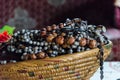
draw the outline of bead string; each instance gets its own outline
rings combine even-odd
[[[99,62],[100,68],[100,80],[103,80],[104,76],[104,74],[103,67],[104,69],[103,64],[103,56],[104,54],[102,44],[101,40],[99,38],[100,43],[98,47],[99,49],[100,54],[99,57],[100,64]]]

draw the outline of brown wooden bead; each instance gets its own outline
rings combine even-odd
[[[52,30],[52,27],[51,26],[47,26],[47,30],[50,31]]]
[[[60,45],[62,45],[64,42],[64,37],[62,36],[58,36],[56,39],[56,43]]]
[[[61,22],[59,25],[60,28],[63,28],[64,26],[63,22],[62,24]]]
[[[31,54],[29,55],[31,60],[32,58],[33,60],[37,58],[35,54]]]
[[[97,44],[96,40],[90,40],[89,43],[89,47],[91,48],[95,48]]]
[[[58,29],[57,28],[57,27],[54,23],[52,26],[53,31],[54,30]]]
[[[81,38],[79,42],[80,44],[80,46],[85,46],[87,42],[85,38]]]
[[[50,34],[49,34],[46,39],[48,43],[49,42],[52,42],[53,38],[54,40],[54,35]]]
[[[78,23],[82,21],[80,20],[82,19],[76,18],[75,17],[74,22]]]
[[[57,37],[57,33],[54,32],[52,33],[54,37]]]
[[[61,35],[62,36],[66,36],[66,33],[62,32]]]
[[[46,28],[42,28],[42,31],[46,31],[47,29]]]
[[[41,34],[41,36],[44,36],[48,33],[46,31],[42,31]]]
[[[37,58],[40,59],[42,59],[46,57],[46,54],[43,52],[41,52],[37,54]]]
[[[75,38],[73,37],[69,37],[67,41],[67,44],[71,45],[72,44],[75,42]]]

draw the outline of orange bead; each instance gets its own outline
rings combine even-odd
[[[54,40],[54,35],[50,34],[49,34],[47,38],[46,37],[47,42],[52,42],[53,38]]]
[[[30,59],[34,59],[33,60],[37,58],[35,54],[30,54]]]
[[[46,54],[43,52],[41,52],[37,54],[37,58],[40,59],[42,59],[46,57]]]
[[[91,48],[95,48],[97,44],[96,40],[90,40],[89,43],[89,47]]]
[[[58,29],[57,28],[57,27],[54,23],[52,26],[53,31],[54,30]]]
[[[71,44],[70,45],[74,43],[75,42],[75,38],[73,37],[69,37],[68,41],[67,39],[67,44]]]
[[[64,37],[62,36],[58,36],[56,39],[56,43],[60,45],[62,45],[64,42]]]
[[[62,36],[66,36],[66,33],[62,32],[61,35]]]
[[[54,37],[57,37],[57,33],[54,32],[52,33]]]
[[[87,42],[85,38],[81,38],[79,42],[80,44],[80,46],[84,46],[88,43]]]
[[[47,30],[50,31],[52,30],[52,27],[51,26],[47,26]]]

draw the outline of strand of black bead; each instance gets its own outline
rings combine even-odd
[[[83,38],[90,40],[94,39],[99,40],[98,43],[103,43],[104,41],[104,39],[103,35],[101,33],[105,31],[103,27],[102,26],[98,26],[98,29],[97,26],[93,25],[87,25],[87,21],[84,21],[77,19],[75,19],[75,21],[72,21],[68,19],[67,20],[64,24],[64,26],[62,29],[61,27],[56,29],[54,29],[51,31],[47,31],[47,34],[50,34],[57,33],[58,37],[59,35],[60,37],[61,33],[65,33],[66,35],[65,34],[64,38],[72,37],[70,36],[75,37],[76,40],[75,40],[74,44],[70,45],[65,48],[63,48],[63,46],[56,43],[55,41],[56,37],[52,42],[47,42],[46,40],[46,36],[40,36],[41,31],[39,30],[24,30],[24,29],[21,31],[19,31],[15,33],[14,32],[13,39],[11,39],[11,46],[9,47],[13,47],[8,49],[11,49],[7,51],[10,51],[22,54],[24,55],[29,54],[34,54],[34,53],[36,54],[42,51],[45,51],[43,52],[48,53],[48,56],[53,57],[69,53],[71,54],[77,51],[78,52],[88,50],[90,49],[88,45],[87,45],[83,47],[84,46],[79,46],[79,41],[82,37]],[[101,53],[100,58],[100,64],[101,74],[103,73],[102,68],[103,70],[103,57],[102,48],[103,47],[99,48]],[[99,39],[99,37],[103,37],[103,38]],[[77,20],[77,23],[76,21]],[[101,47],[101,44],[100,45]],[[102,79],[102,76],[101,77]]]
[[[99,62],[100,68],[100,80],[103,80],[104,76],[103,67],[104,69],[103,64],[103,57],[104,53],[101,41],[100,42],[100,43],[98,47],[99,49],[100,54],[99,57],[100,64]]]

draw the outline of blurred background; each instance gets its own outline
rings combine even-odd
[[[106,35],[112,40],[114,45],[113,48],[112,52],[108,60],[117,61],[119,61],[120,59],[120,48],[119,50],[120,42],[120,35],[119,37],[120,32],[119,27],[120,29],[120,0],[0,0],[0,27],[1,29],[4,25],[8,24],[8,25],[16,27],[16,30],[27,29],[40,29],[49,25],[61,23],[59,22],[65,22],[66,18],[68,18],[72,19],[77,17],[88,21],[88,24],[90,24],[101,25],[99,24],[105,25],[108,30],[105,34]]]
[[[0,0],[0,26],[1,26],[13,20],[10,19],[20,20],[18,21],[22,20],[20,18],[24,19],[29,16],[29,20],[31,18],[34,20],[32,21],[35,26],[33,27],[39,28],[44,27],[48,25],[57,24],[61,22],[63,22],[68,18],[72,19],[73,18],[78,17],[84,20],[88,20],[89,25],[90,24],[94,24],[99,25],[97,24],[102,24],[108,27],[113,26],[114,24],[114,1],[112,0]],[[35,23],[34,21],[35,19]],[[17,22],[16,20],[15,22]]]

